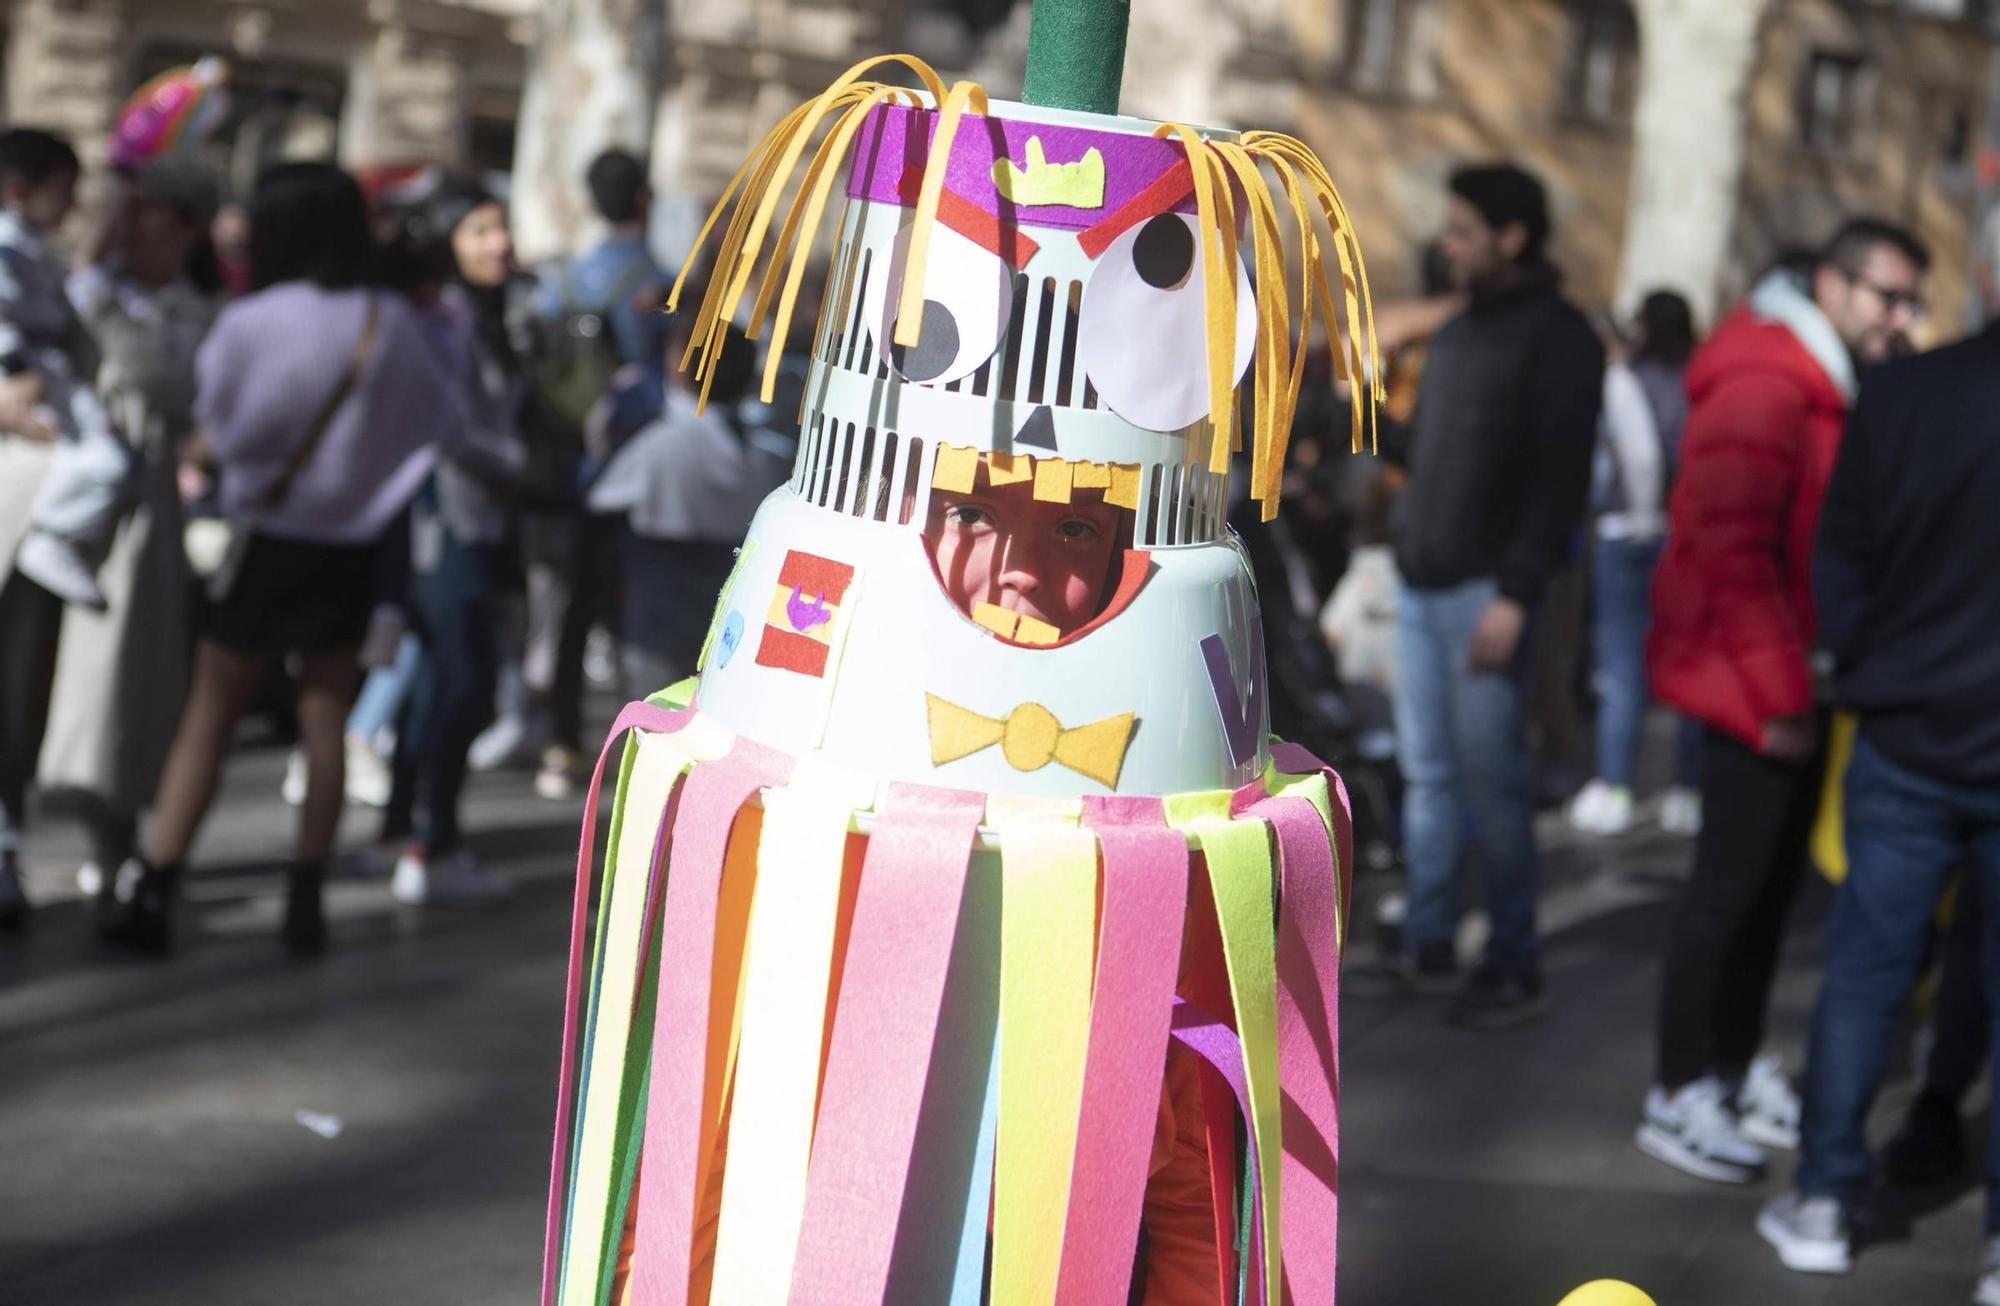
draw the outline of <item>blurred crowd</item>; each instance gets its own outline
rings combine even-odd
[[[105,216],[71,258],[54,244],[75,203],[81,168],[69,143],[37,130],[0,132],[0,460],[0,923],[17,926],[30,910],[19,872],[29,784],[68,795],[88,826],[93,855],[77,874],[107,941],[151,954],[170,952],[185,867],[243,719],[269,712],[297,735],[282,791],[300,811],[282,937],[299,954],[326,946],[322,893],[346,801],[381,809],[377,839],[347,861],[412,906],[497,898],[509,889],[467,846],[460,816],[469,768],[528,764],[544,798],[568,798],[582,782],[587,669],[636,698],[691,672],[714,597],[757,503],[787,475],[796,435],[747,398],[754,357],[739,337],[724,346],[703,409],[668,355],[688,343],[664,309],[672,281],[645,241],[651,197],[643,161],[617,149],[598,156],[583,179],[604,231],[587,253],[530,274],[516,264],[504,198],[473,180],[423,169],[352,175],[324,162],[279,164],[236,206],[196,164],[168,160],[116,170]]]
[[[1539,950],[1540,842],[1561,828],[1592,862],[1646,825],[1691,841],[1662,955],[1653,1075],[1637,1098],[1635,1144],[1648,1156],[1701,1179],[1738,1185],[1763,1179],[1777,1151],[1799,1152],[1793,1188],[1764,1207],[1757,1228],[1791,1270],[1845,1273],[1878,1176],[1918,1186],[1956,1177],[1967,1161],[1962,1109],[1989,1055],[2000,943],[1979,903],[2000,888],[2000,665],[1986,636],[2000,619],[2000,589],[1988,575],[2000,465],[1989,417],[2000,397],[2000,327],[1919,354],[1930,253],[1911,230],[1861,214],[1779,261],[1703,335],[1686,298],[1664,289],[1643,296],[1630,319],[1588,313],[1564,298],[1543,186],[1527,171],[1506,164],[1463,168],[1449,179],[1449,221],[1425,257],[1425,297],[1380,312],[1388,395],[1377,460],[1346,458],[1347,429],[1303,410],[1295,499],[1273,527],[1239,523],[1258,568],[1272,639],[1275,724],[1338,760],[1355,800],[1364,867],[1401,874],[1379,914],[1391,942],[1385,963],[1350,971],[1351,990],[1448,999],[1447,1020],[1472,1030],[1512,1028],[1546,1010]],[[1807,1056],[1792,1074],[1767,1044],[1766,1019],[1791,907],[1814,862],[1837,886]],[[1919,1089],[1902,1127],[1877,1157],[1864,1133],[1870,1106],[1915,1023]],[[1988,1246],[1976,1301],[2000,1304],[2000,1131],[1988,1133]],[[1992,226],[1975,299],[2000,311]],[[1484,932],[1462,929],[1467,898],[1483,907]],[[1319,642],[1297,636],[1317,605]]]

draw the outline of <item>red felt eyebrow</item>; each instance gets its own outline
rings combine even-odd
[[[1096,259],[1123,232],[1143,221],[1167,211],[1185,199],[1193,190],[1192,172],[1184,158],[1158,177],[1116,210],[1079,234],[1078,244],[1089,258]]]
[[[1018,271],[1030,261],[1040,245],[1014,224],[1003,222],[997,214],[988,211],[948,189],[940,191],[938,219],[943,225],[985,249]],[[904,173],[898,184],[899,194],[907,204],[916,204],[921,189],[922,171],[911,168]]]

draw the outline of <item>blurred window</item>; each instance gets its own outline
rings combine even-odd
[[[1347,0],[1344,54],[1340,80],[1352,91],[1378,96],[1418,100],[1433,99],[1439,91],[1437,67],[1439,0]]]
[[[1639,57],[1639,28],[1630,6],[1622,0],[1572,0],[1570,7],[1570,46],[1562,109],[1567,118],[1596,125],[1621,126],[1630,122],[1637,89]]]
[[[1845,155],[1855,153],[1865,121],[1868,80],[1866,63],[1859,55],[1822,49],[1814,51],[1809,59],[1801,95],[1800,130],[1803,145],[1816,152]]]

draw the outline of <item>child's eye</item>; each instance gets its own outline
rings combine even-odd
[[[961,529],[974,529],[994,525],[994,518],[989,510],[981,506],[973,504],[961,504],[950,508],[945,516],[955,526]]]
[[[1101,536],[1097,527],[1088,521],[1080,518],[1071,518],[1063,521],[1058,527],[1058,534],[1065,540],[1077,543],[1093,543]]]

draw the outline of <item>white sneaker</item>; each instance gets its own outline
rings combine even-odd
[[[103,866],[94,859],[85,862],[76,870],[76,880],[79,892],[86,899],[94,899],[101,891],[105,881]]]
[[[1644,1119],[1634,1139],[1640,1151],[1686,1173],[1713,1182],[1737,1184],[1751,1183],[1762,1177],[1766,1159],[1763,1151],[1743,1137],[1729,1105],[1726,1087],[1712,1075],[1689,1084],[1670,1096],[1657,1086],[1648,1091]]]
[[[15,569],[66,603],[96,611],[106,610],[106,599],[95,579],[95,568],[88,563],[75,543],[40,529],[32,529],[20,542],[14,560]]]
[[[1744,1137],[1764,1147],[1785,1150],[1798,1150],[1800,1139],[1801,1102],[1789,1079],[1784,1073],[1781,1059],[1774,1054],[1754,1059],[1736,1098],[1740,1129]]]
[[[1702,802],[1698,791],[1684,786],[1678,786],[1668,790],[1661,799],[1658,820],[1661,829],[1668,834],[1687,837],[1698,835],[1702,825]]]
[[[475,738],[468,752],[468,766],[475,772],[490,772],[520,764],[535,756],[538,730],[531,729],[530,724],[517,714],[508,714],[498,719]]]
[[[398,861],[392,879],[391,894],[405,905],[444,905],[501,899],[511,894],[511,884],[484,867],[469,849],[461,848],[434,861],[428,860],[420,850],[412,848]]]
[[[1629,788],[1610,785],[1600,779],[1593,779],[1573,798],[1568,811],[1568,821],[1572,828],[1582,834],[1597,836],[1616,836],[1626,834],[1633,825],[1632,796]]]
[[[294,807],[302,806],[306,797],[308,782],[307,762],[302,750],[294,749],[288,754],[285,771],[280,788],[280,796],[285,803]]]
[[[1788,1193],[1771,1200],[1761,1212],[1757,1222],[1758,1233],[1777,1250],[1781,1263],[1794,1271],[1823,1274],[1845,1274],[1851,1269],[1851,1245],[1844,1213],[1837,1199]]]
[[[1975,1306],[2000,1306],[2000,1236],[1990,1236],[1987,1241],[1983,1265],[1983,1272],[1976,1291]]]
[[[345,738],[345,792],[348,800],[359,805],[380,808],[388,804],[393,783],[390,765],[368,739],[360,735],[348,734]]]

